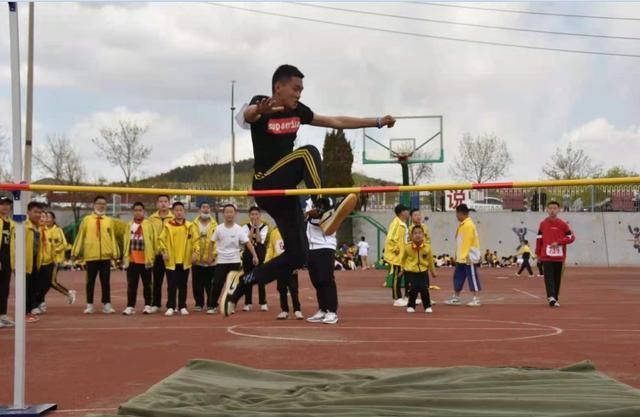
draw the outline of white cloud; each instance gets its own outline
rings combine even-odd
[[[640,154],[640,125],[635,125],[619,128],[613,125],[605,118],[597,118],[586,123],[562,135],[562,142],[565,144],[571,143],[575,148],[582,149],[594,160],[605,164],[605,169],[614,165],[621,165],[629,170],[640,171],[640,161],[637,159]]]
[[[512,179],[539,178],[541,166],[573,128],[589,120],[604,119],[617,126],[630,126],[640,120],[638,65],[636,60],[520,50],[398,36],[245,13],[198,3],[174,4],[167,3],[103,4],[36,4],[36,119],[41,125],[38,135],[67,131],[84,156],[93,174],[118,179],[120,173],[97,158],[91,139],[101,127],[127,115],[152,123],[146,138],[155,148],[144,172],[152,175],[194,160],[202,149],[209,149],[222,161],[229,161],[229,81],[238,80],[236,98],[240,104],[256,93],[268,93],[271,73],[279,63],[296,63],[306,75],[303,101],[319,114],[346,114],[355,116],[437,114],[444,115],[445,164],[435,167],[439,182],[449,181],[448,164],[454,159],[458,140],[465,134],[493,133],[506,140],[516,162],[509,173]],[[387,28],[460,37],[546,46],[634,52],[629,42],[512,33],[345,14],[282,3],[246,3],[242,7]],[[339,3],[341,7],[486,24],[639,36],[635,25],[624,22],[593,22],[424,6],[402,3]],[[640,5],[630,3],[524,4],[512,7],[627,16],[640,15]],[[9,101],[8,40],[6,36],[0,37],[0,114]],[[399,181],[400,169],[395,166],[360,166],[361,154],[355,154],[356,167],[371,175]],[[300,131],[299,144],[311,143],[321,148],[325,130],[306,128]],[[246,131],[238,130],[238,159],[251,156],[251,141]],[[26,6],[20,6],[22,59],[26,59]],[[349,132],[348,137],[362,147],[361,132]],[[0,15],[0,29],[6,29],[6,12]],[[613,159],[613,154],[599,153]]]

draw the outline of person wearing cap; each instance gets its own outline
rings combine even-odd
[[[7,327],[14,327],[14,322],[8,317],[8,300],[10,289],[10,282],[11,278],[13,253],[15,249],[15,225],[10,216],[12,205],[12,200],[4,196],[0,198],[0,231],[1,235],[0,240],[0,328]]]
[[[402,261],[401,257],[405,245],[408,240],[408,234],[407,221],[409,217],[409,209],[401,203],[394,208],[395,217],[389,226],[386,238],[384,252],[384,259],[390,266],[390,274],[392,274],[392,296],[394,300],[393,305],[399,307],[406,307],[409,301],[402,297],[401,281]]]

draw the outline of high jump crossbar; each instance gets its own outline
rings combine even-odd
[[[318,195],[340,195],[352,193],[359,194],[368,193],[405,192],[422,192],[456,190],[509,189],[519,189],[572,186],[591,186],[640,184],[640,176],[638,177],[604,178],[561,180],[549,180],[473,183],[457,183],[380,186],[323,188],[311,189],[303,188],[293,189],[251,190],[215,190],[135,187],[109,186],[40,184],[12,183],[0,183],[0,190],[15,192],[23,191],[40,192],[61,192],[131,194],[146,194],[157,195],[161,194],[230,197],[264,197]]]

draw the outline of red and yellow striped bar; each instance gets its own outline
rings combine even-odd
[[[571,186],[625,185],[640,184],[640,177],[625,177],[621,178],[608,178],[564,180],[515,181],[511,182],[471,183],[428,184],[401,186],[376,186],[333,188],[303,189],[245,190],[207,190],[185,189],[123,187],[85,185],[79,186],[48,184],[30,184],[0,183],[0,190],[11,191],[47,192],[52,191],[63,192],[129,194],[146,194],[189,195],[227,197],[265,197],[315,195],[341,195],[355,193],[419,192],[457,190],[465,190],[527,188],[543,188],[548,187]]]

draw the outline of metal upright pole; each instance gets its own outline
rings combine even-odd
[[[25,253],[25,218],[24,201],[20,196],[20,192],[14,192],[13,218],[16,222],[15,259],[15,340],[14,365],[14,394],[13,409],[25,409],[25,320],[26,276]],[[20,183],[23,177],[21,123],[20,77],[19,37],[17,2],[9,2],[9,14],[11,73],[12,119],[13,151],[13,179],[15,183]]]

